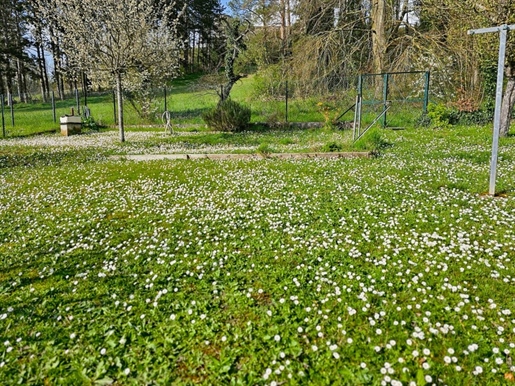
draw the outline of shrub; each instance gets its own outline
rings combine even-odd
[[[451,125],[456,123],[455,114],[452,109],[449,108],[443,104],[435,104],[431,103],[428,105],[428,109],[427,116],[431,122],[431,126],[434,128],[439,128],[443,129],[447,128]]]
[[[465,109],[453,109],[441,104],[429,104],[427,113],[418,118],[417,122],[417,126],[421,127],[444,128],[448,128],[452,125],[460,124],[465,125],[485,125],[492,121],[493,117],[493,112],[486,109],[473,110],[469,111]]]
[[[465,111],[460,111],[456,113],[456,117],[452,117],[459,123],[465,125],[485,125],[493,121],[493,112],[484,109],[482,110],[473,111],[469,112]]]
[[[228,132],[237,132],[245,130],[249,126],[251,115],[251,109],[231,100],[227,99],[218,105],[218,106],[203,114],[202,118],[207,123],[208,127],[217,131]]]
[[[423,128],[432,126],[431,125],[431,118],[429,118],[427,113],[423,113],[416,119],[415,126],[418,127]]]

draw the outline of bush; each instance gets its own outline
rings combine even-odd
[[[427,118],[429,118],[431,123],[431,127],[434,128],[445,129],[456,123],[456,115],[455,111],[443,104],[436,104],[430,103],[428,106]]]
[[[467,125],[485,125],[493,121],[493,111],[483,110],[478,110],[469,112],[463,111],[457,112],[455,118],[460,124]]]
[[[445,128],[448,128],[452,125],[460,124],[465,125],[485,125],[492,121],[493,117],[493,112],[489,110],[485,109],[469,111],[453,109],[441,104],[429,104],[427,113],[418,118],[416,125],[420,127]]]
[[[208,126],[210,128],[217,131],[228,132],[236,132],[243,131],[249,126],[251,115],[251,109],[231,100],[227,99],[211,110],[203,114],[202,118]]]

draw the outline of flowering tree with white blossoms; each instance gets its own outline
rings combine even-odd
[[[178,16],[181,12],[174,11],[175,3],[165,5],[163,1],[145,0],[91,0],[85,3],[81,0],[56,0],[54,11],[60,23],[62,43],[70,63],[88,74],[91,79],[100,84],[109,84],[115,86],[118,105],[119,129],[120,141],[124,142],[123,107],[122,90],[135,91],[142,88],[150,79],[165,81],[178,74],[181,43],[176,30]],[[176,15],[172,19],[167,15]]]

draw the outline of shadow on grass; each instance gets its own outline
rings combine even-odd
[[[206,107],[207,108],[186,109],[188,110],[173,111],[172,109],[172,124],[174,120],[175,119],[187,119],[203,117],[201,116],[206,112],[210,110],[210,108]]]

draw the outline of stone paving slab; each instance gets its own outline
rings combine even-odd
[[[131,155],[111,156],[112,159],[122,160],[141,161],[166,160],[195,160],[199,159],[222,160],[248,160],[271,159],[298,159],[321,158],[368,158],[372,156],[372,152],[331,152],[329,153],[281,153],[259,154],[163,154],[141,155]]]

